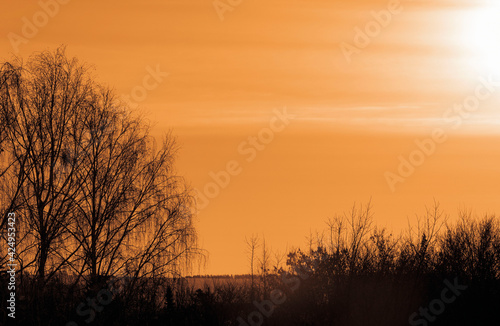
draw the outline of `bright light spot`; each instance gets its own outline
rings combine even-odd
[[[495,3],[491,2],[480,8],[466,13],[463,22],[463,43],[466,53],[470,54],[472,65],[482,73],[489,73],[500,74],[500,0]]]

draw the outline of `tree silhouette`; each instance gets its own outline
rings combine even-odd
[[[40,281],[47,282],[60,271],[76,275],[75,284],[82,276],[89,285],[101,277],[121,275],[148,277],[178,273],[192,255],[200,252],[196,248],[196,233],[191,221],[192,196],[183,179],[175,174],[173,166],[177,146],[172,135],[167,133],[159,147],[150,133],[150,127],[142,117],[123,113],[129,110],[115,96],[113,91],[95,82],[88,66],[66,56],[64,47],[52,52],[42,52],[30,57],[26,64],[19,59],[3,64],[0,79],[0,119],[5,127],[0,132],[0,148],[9,153],[10,163],[2,166],[0,184],[7,200],[1,205],[2,227],[8,212],[15,211],[22,217],[19,222],[27,240],[17,245],[22,249],[19,258],[25,261],[24,268],[35,273]]]
[[[56,179],[56,167],[65,144],[74,143],[73,139],[81,136],[81,124],[91,87],[91,82],[85,79],[85,69],[77,64],[76,59],[70,60],[66,59],[61,49],[53,54],[45,52],[31,58],[25,66],[20,60],[3,66],[9,67],[10,81],[2,84],[2,110],[8,118],[7,129],[10,135],[10,145],[7,149],[15,162],[15,173],[23,182],[19,184],[19,193],[11,199],[11,209],[16,206],[16,211],[22,213],[23,218],[20,222],[30,231],[30,240],[34,245],[30,249],[38,277],[43,280],[46,275],[47,263],[50,259],[53,266],[57,266],[58,250],[65,238],[67,226],[71,223],[73,204],[79,189],[79,183],[70,176],[61,182]]]
[[[255,293],[254,267],[255,263],[255,261],[256,251],[259,245],[259,240],[258,235],[253,235],[249,238],[245,238],[245,242],[247,247],[247,249],[249,256],[250,269],[251,277],[251,296],[253,300]]]

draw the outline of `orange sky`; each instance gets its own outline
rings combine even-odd
[[[1,35],[0,52],[5,60],[15,53],[25,57],[34,51],[51,49],[65,43],[69,54],[95,65],[95,73],[99,80],[116,88],[117,93],[126,96],[141,88],[149,71],[157,69],[170,75],[148,80],[148,89],[136,104],[148,113],[157,134],[172,128],[182,146],[178,160],[178,169],[201,193],[212,180],[211,174],[227,169],[228,161],[240,172],[198,213],[197,220],[201,243],[210,254],[208,268],[201,273],[246,273],[248,269],[244,238],[254,233],[265,236],[268,245],[277,250],[303,245],[310,230],[322,229],[327,218],[347,210],[354,202],[366,203],[371,197],[377,223],[398,230],[436,198],[452,216],[461,207],[473,208],[479,213],[500,211],[500,137],[498,133],[500,122],[500,67],[499,24],[494,22],[500,13],[500,5],[492,1],[409,1],[243,0],[220,18],[211,0],[113,1],[41,0],[0,4]],[[436,129],[448,138],[443,142],[434,142],[435,148],[405,181],[396,183],[392,191],[386,179],[387,172],[397,174],[401,156],[407,160]],[[253,158],[249,137],[265,137],[276,110],[283,112],[284,108],[293,117],[282,130],[274,132],[268,144],[259,143]],[[358,29],[374,28],[362,48],[355,39]],[[342,44],[354,51],[347,60],[341,49]],[[44,14],[41,4],[51,4],[47,8],[53,15]],[[386,21],[377,24],[372,11]],[[473,109],[460,108],[464,103]]]

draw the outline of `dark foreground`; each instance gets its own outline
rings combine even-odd
[[[236,278],[232,277],[208,279],[202,286],[198,279],[154,277],[132,278],[115,278],[107,277],[89,282],[75,282],[69,277],[59,276],[46,283],[27,275],[17,276],[16,311],[16,324],[35,326],[64,325],[68,326],[83,325],[251,325],[466,325],[500,325],[500,237],[497,218],[487,218],[480,221],[464,220],[453,226],[447,226],[442,232],[418,231],[414,237],[394,237],[376,229],[364,234],[362,229],[352,228],[352,232],[333,234],[328,244],[320,241],[306,253],[296,250],[289,253],[284,267],[261,271],[252,282],[250,276]],[[0,291],[2,305],[6,306],[8,292],[4,278]],[[2,308],[2,326],[13,320],[7,317],[8,310]]]

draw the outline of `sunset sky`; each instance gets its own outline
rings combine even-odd
[[[355,203],[372,202],[377,224],[398,232],[436,200],[454,218],[458,209],[468,208],[481,215],[500,211],[500,2],[453,0],[398,1],[254,0],[208,0],[116,1],[43,0],[4,2],[0,5],[2,62],[15,54],[26,58],[33,52],[67,46],[67,53],[93,65],[96,78],[103,83],[112,86],[120,96],[129,97],[138,110],[146,112],[157,136],[172,129],[181,147],[176,168],[202,196],[196,221],[201,245],[210,255],[204,274],[229,274],[250,272],[244,239],[254,234],[265,236],[267,245],[278,252],[305,245],[308,233],[324,229],[326,220],[349,209]],[[214,175],[224,175],[231,173],[226,187],[214,186]]]

